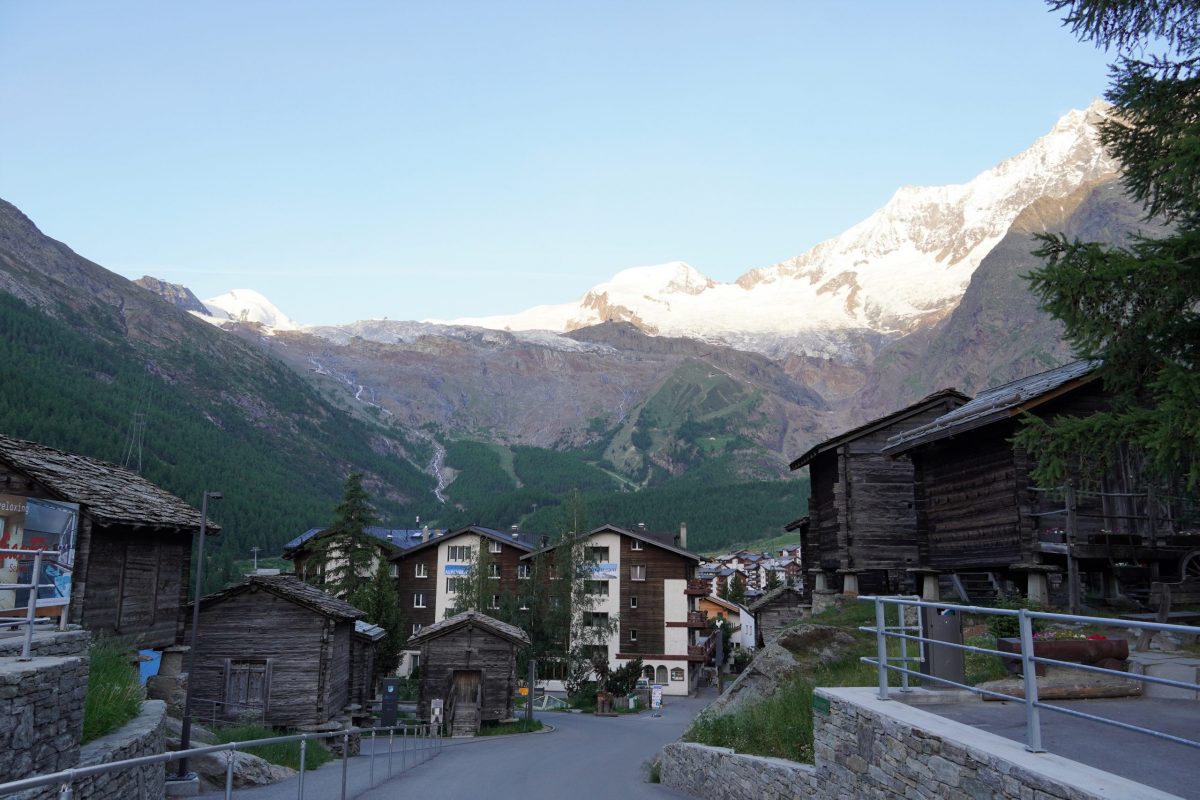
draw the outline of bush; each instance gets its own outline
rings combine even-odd
[[[478,736],[485,736],[502,735],[533,732],[543,729],[543,723],[536,719],[529,721],[522,718],[515,722],[486,721],[481,724]]]
[[[139,681],[138,671],[134,665],[132,649],[109,641],[97,641],[91,647],[89,653],[89,681],[85,704],[82,742],[86,743],[120,728],[140,713],[143,696],[143,691]]]
[[[638,658],[623,665],[609,674],[607,683],[608,691],[617,697],[628,695],[636,689],[637,680],[641,675],[643,668],[643,660]]]
[[[250,747],[239,747],[238,750],[257,756],[273,764],[298,769],[300,764],[300,741],[293,741]],[[280,731],[255,723],[249,723],[217,729],[214,733],[218,743],[243,742],[286,735]],[[320,741],[309,741],[305,758],[305,770],[313,770],[332,760],[333,756]]]
[[[988,632],[996,639],[1005,638],[1015,638],[1020,636],[1019,621],[1016,616],[988,616],[987,621]],[[1017,610],[1023,609],[1038,611],[1043,610],[1041,605],[1018,596],[1018,597],[1000,597],[992,606],[999,609]],[[1033,624],[1034,633],[1040,631],[1044,625],[1042,621],[1034,619]]]

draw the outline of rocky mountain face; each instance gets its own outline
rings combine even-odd
[[[144,276],[133,283],[159,296],[176,307],[205,316],[211,316],[212,312],[185,286],[168,282],[149,276]]]

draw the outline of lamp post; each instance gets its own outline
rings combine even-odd
[[[202,496],[201,519],[197,549],[197,559],[195,585],[193,601],[192,620],[186,669],[187,685],[181,730],[180,750],[187,750],[190,746],[190,737],[192,721],[191,709],[193,696],[195,655],[196,655],[200,605],[204,560],[203,555],[207,524],[208,504],[209,500],[219,500],[223,497],[222,493],[205,490]],[[179,759],[178,779],[183,780],[188,778],[188,758]]]

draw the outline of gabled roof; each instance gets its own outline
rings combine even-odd
[[[480,627],[508,640],[517,645],[530,645],[530,638],[522,629],[473,610],[469,610],[424,628],[408,640],[408,646],[439,637],[459,628],[467,626]]]
[[[803,598],[802,593],[793,587],[788,585],[783,585],[772,590],[764,594],[753,603],[748,606],[748,610],[753,613],[757,611],[786,592],[792,592]]]
[[[732,611],[737,611],[739,612],[749,610],[738,604],[724,599],[716,595],[711,594],[701,599],[714,603]]]
[[[882,428],[902,422],[907,418],[928,410],[932,407],[944,403],[961,404],[970,401],[969,397],[953,388],[946,388],[934,393],[911,405],[883,417],[878,418],[858,427],[842,433],[814,446],[800,457],[790,463],[790,469],[795,470],[805,466],[822,453],[868,435]]]
[[[704,557],[692,552],[668,543],[674,541],[674,534],[666,533],[652,533],[640,529],[636,531],[609,524],[605,524],[586,533],[585,538],[601,533],[609,532],[629,537],[691,559],[699,563],[705,561]],[[556,549],[558,543],[554,543],[522,556],[523,559]]]
[[[325,616],[341,620],[356,620],[364,617],[365,613],[348,603],[302,581],[294,575],[288,574],[278,575],[250,575],[243,582],[201,598],[201,609],[206,608],[247,592],[264,591],[312,610]]]
[[[541,534],[517,530],[499,530],[476,525],[465,527],[448,531],[436,537],[431,533],[428,541],[417,543],[390,557],[393,561],[421,550],[441,544],[463,535],[479,536],[513,546],[528,553],[534,550],[540,543],[543,537]]]
[[[366,638],[373,642],[378,641],[386,636],[386,630],[380,626],[361,620],[355,620],[355,635],[361,636]]]
[[[100,460],[65,452],[40,444],[0,435],[0,460],[32,478],[58,496],[61,501],[78,503],[89,516],[100,522],[182,529],[192,531],[200,529],[201,513],[181,499],[171,494],[132,471]],[[210,519],[207,528],[216,531],[221,528]]]
[[[1015,417],[1069,391],[1092,381],[1098,377],[1099,362],[1086,360],[1076,362],[984,390],[972,401],[937,418],[929,423],[891,437],[882,452],[893,457],[924,444]]]
[[[363,529],[367,534],[394,548],[402,550],[421,544],[421,538],[425,531],[421,529],[394,529],[378,527],[370,527]],[[282,553],[284,558],[290,558],[305,544],[325,531],[326,527],[315,527],[308,530],[288,542],[284,545]],[[428,531],[430,538],[443,531],[431,529]]]
[[[806,515],[789,522],[784,528],[786,532],[793,532],[799,530],[803,532],[806,532],[810,525],[810,515]],[[799,544],[794,546],[799,546]]]

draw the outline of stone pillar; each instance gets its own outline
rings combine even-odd
[[[921,583],[921,600],[928,602],[940,602],[940,574],[936,569],[923,568],[913,568],[905,570]]]
[[[808,571],[812,574],[814,579],[814,591],[824,592],[829,590],[827,573],[823,570],[815,568]]]
[[[843,588],[842,595],[854,597],[859,596],[858,571],[849,569],[838,570],[838,574],[843,575]]]
[[[1060,571],[1057,567],[1044,564],[1031,564],[1021,563],[1011,565],[1009,569],[1014,572],[1022,572],[1026,574],[1026,596],[1029,602],[1044,605],[1049,605],[1049,589],[1048,574]]]

